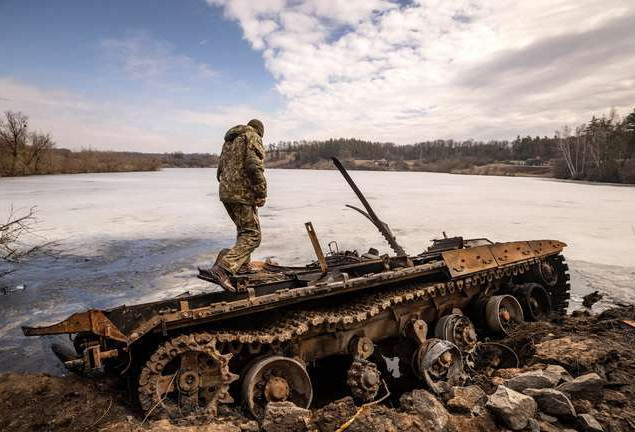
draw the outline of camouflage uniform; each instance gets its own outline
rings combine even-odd
[[[260,136],[254,128],[242,125],[233,127],[226,134],[217,171],[217,178],[219,182],[219,196],[232,220],[237,228],[237,241],[233,247],[220,261],[220,266],[231,274],[235,274],[242,265],[250,262],[251,253],[259,246],[261,239],[261,232],[257,212],[256,201],[266,199],[266,181],[264,175],[264,160],[265,150]]]

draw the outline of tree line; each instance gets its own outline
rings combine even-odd
[[[150,153],[86,150],[74,151],[57,147],[50,134],[31,131],[28,116],[20,112],[6,111],[0,119],[0,176],[18,176],[42,174],[60,174],[101,172],[154,171],[164,167],[208,167],[218,165],[218,155],[205,153],[185,154],[181,152],[165,153]]]
[[[512,141],[434,140],[405,145],[391,143],[366,141],[353,138],[342,138],[319,141],[283,141],[267,145],[267,159],[273,166],[283,168],[308,168],[325,165],[332,156],[345,160],[374,161],[372,167],[444,172],[461,172],[467,169],[496,163],[533,166],[545,166],[555,177],[580,180],[635,183],[635,109],[622,120],[613,109],[605,115],[573,128],[563,127],[551,137],[518,137]],[[30,130],[28,117],[21,112],[6,111],[0,121],[0,176],[13,176],[37,174],[158,170],[163,167],[209,167],[218,165],[218,155],[206,153],[187,154],[180,152],[157,154],[89,150],[73,151],[57,147],[50,135]]]
[[[622,120],[614,110],[600,118],[594,117],[588,122],[575,128],[564,127],[551,137],[518,137],[512,141],[439,140],[427,141],[406,145],[396,145],[392,143],[373,142],[356,139],[343,138],[320,141],[283,141],[268,145],[267,158],[274,163],[282,161],[283,165],[277,163],[276,166],[295,168],[311,167],[334,156],[344,160],[374,160],[381,166],[382,161],[418,161],[409,166],[423,170],[450,172],[471,167],[497,163],[536,166],[549,165],[552,169],[553,175],[559,178],[612,182],[635,183],[635,110]],[[406,165],[396,164],[398,168]]]

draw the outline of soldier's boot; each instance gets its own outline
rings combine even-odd
[[[229,273],[221,266],[217,262],[210,270],[211,275],[224,290],[230,292],[236,292],[236,288],[233,286],[229,277]]]
[[[201,275],[205,275],[207,278],[211,279],[219,285],[226,291],[232,292],[236,292],[236,288],[233,286],[229,277],[229,274],[220,264],[225,255],[231,250],[226,248],[220,251],[212,267],[207,269],[199,268],[198,269]]]
[[[246,263],[242,265],[241,266],[238,271],[237,274],[254,274],[259,272],[260,271],[258,267],[251,263]]]

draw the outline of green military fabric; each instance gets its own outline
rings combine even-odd
[[[226,133],[217,171],[217,178],[219,182],[219,195],[222,202],[250,205],[255,205],[256,201],[266,199],[267,188],[264,173],[264,163],[265,149],[260,136],[252,126],[240,125],[232,128]]]
[[[238,270],[242,265],[250,262],[251,254],[260,244],[261,238],[260,226],[256,206],[248,205],[237,203],[223,203],[229,215],[237,227],[237,239],[236,243],[230,251],[221,259],[220,264],[224,269],[232,274],[236,274]]]

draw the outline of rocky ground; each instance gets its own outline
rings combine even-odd
[[[304,410],[287,403],[270,404],[264,422],[260,424],[230,412],[213,424],[195,427],[176,427],[165,421],[145,422],[138,408],[128,402],[127,392],[122,383],[69,376],[61,378],[43,375],[0,374],[0,431],[172,431],[187,432],[216,431],[331,431],[346,430],[351,432],[388,431],[500,431],[517,430],[555,432],[562,431],[635,431],[635,306],[611,309],[595,316],[583,311],[551,322],[527,323],[502,342],[514,348],[518,354],[521,368],[473,371],[462,387],[455,387],[445,394],[436,396],[423,389],[416,389],[381,403],[360,407],[350,398],[340,399],[314,411]]]

